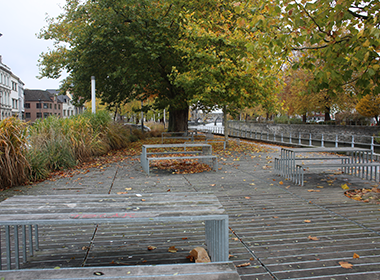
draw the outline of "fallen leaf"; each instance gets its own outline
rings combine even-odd
[[[354,266],[353,265],[349,263],[344,261],[340,261],[339,263],[341,266],[342,267],[346,269],[350,269]]]
[[[325,187],[321,186],[317,186],[317,188],[321,188],[321,189]]]
[[[353,258],[360,258],[360,256],[358,254],[354,253],[353,256]]]
[[[308,192],[320,192],[320,190],[309,189]]]
[[[281,181],[278,183],[281,185],[285,184]]]
[[[252,265],[251,264],[247,262],[248,263],[239,264],[241,265],[236,265],[236,267],[244,267]]]
[[[343,190],[347,190],[350,188],[346,185],[348,184],[345,184],[341,185],[341,187]]]
[[[245,199],[250,199],[252,197],[247,197],[249,196],[245,197]]]
[[[315,241],[319,240],[319,238],[310,236],[308,236],[308,239],[311,240]]]
[[[183,240],[187,240],[189,238],[185,237],[183,238],[181,239]]]
[[[130,188],[126,188],[124,189],[128,191],[133,189],[129,187]]]
[[[150,251],[157,249],[157,247],[153,246],[149,246],[146,248]]]
[[[179,250],[176,248],[174,247],[176,246],[171,246],[170,248],[169,246],[168,252],[175,253]]]
[[[147,201],[145,199],[141,199],[142,203],[143,202]]]
[[[304,220],[305,223],[311,223],[311,221],[309,220]]]

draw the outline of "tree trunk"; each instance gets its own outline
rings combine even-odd
[[[188,116],[189,110],[188,108],[182,109],[177,109],[169,108],[169,120],[168,131],[171,132],[187,132],[188,130]]]
[[[326,109],[325,112],[325,122],[328,121],[330,121],[331,120],[330,115],[331,108],[327,106],[324,108]]]
[[[228,146],[228,136],[229,132],[227,120],[227,107],[225,104],[223,107],[223,115],[224,131],[224,140],[226,143],[227,148]]]
[[[302,118],[303,123],[306,123],[307,119],[307,117],[305,113],[304,115],[303,113]]]

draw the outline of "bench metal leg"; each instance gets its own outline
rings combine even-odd
[[[205,225],[206,241],[207,249],[211,258],[212,262],[221,262],[228,261],[229,250],[228,237],[228,218],[222,220],[206,220]]]
[[[10,226],[5,226],[5,231],[6,249],[7,267],[8,270],[12,269],[11,268],[11,252],[10,235]]]

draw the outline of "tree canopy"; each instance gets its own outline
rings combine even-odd
[[[61,88],[71,89],[78,101],[90,99],[90,76],[96,76],[97,95],[111,107],[135,99],[140,100],[155,97],[154,108],[169,108],[169,129],[174,131],[187,130],[187,117],[189,105],[199,104],[208,109],[213,107],[229,105],[230,110],[239,108],[253,102],[260,102],[265,92],[269,92],[268,81],[273,80],[263,76],[260,70],[266,62],[261,59],[261,66],[256,67],[258,54],[247,49],[247,41],[252,40],[252,35],[246,27],[250,16],[249,4],[218,0],[210,0],[205,2],[177,0],[154,1],[138,0],[92,0],[90,1],[68,0],[63,13],[55,19],[50,19],[49,24],[40,34],[40,38],[57,40],[56,49],[41,55],[40,64],[40,72],[43,77],[57,78],[62,70],[66,70],[69,74]]]

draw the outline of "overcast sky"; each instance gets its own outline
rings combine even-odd
[[[40,29],[47,25],[46,18],[47,13],[51,17],[57,17],[62,11],[61,7],[65,6],[66,0],[10,0],[8,1],[1,1],[0,10],[0,32],[2,35],[0,38],[0,54],[2,57],[2,62],[12,69],[10,70],[25,83],[25,88],[34,89],[58,89],[60,84],[60,79],[57,80],[44,78],[40,80],[35,77],[39,75],[37,63],[38,63],[39,56],[42,52],[46,52],[53,45],[51,41],[47,41],[37,38],[36,34],[39,33]]]

